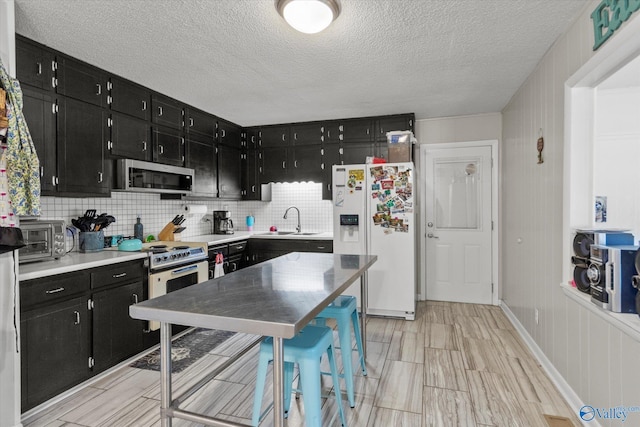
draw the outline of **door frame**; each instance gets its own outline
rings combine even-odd
[[[432,150],[465,148],[487,146],[491,147],[492,171],[491,217],[493,225],[492,240],[492,281],[493,285],[492,304],[499,305],[501,290],[499,268],[500,241],[499,200],[499,169],[500,163],[498,145],[498,140],[479,140],[474,141],[428,144],[420,144],[419,157],[419,187],[420,225],[419,229],[420,259],[417,263],[419,269],[418,274],[420,278],[418,300],[426,300],[427,292],[427,280],[426,263],[422,261],[426,254],[427,239],[426,234],[426,201],[424,195],[426,187],[427,153]]]

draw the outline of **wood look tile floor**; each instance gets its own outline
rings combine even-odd
[[[421,427],[436,426],[497,426],[548,427],[544,414],[568,417],[576,427],[581,425],[574,411],[568,405],[539,365],[499,307],[426,301],[418,303],[415,321],[370,317],[367,324],[368,374],[365,378],[358,369],[355,381],[356,406],[351,410],[344,395],[343,403],[350,427],[394,426]],[[84,426],[97,427],[159,426],[159,372],[123,366],[93,384],[25,420],[24,427]],[[250,424],[257,363],[257,346],[184,403],[181,408],[241,423]],[[219,365],[238,349],[256,337],[238,333],[182,372],[173,375],[174,396],[198,381],[206,371]],[[304,398],[293,399],[287,426],[304,426]],[[323,425],[340,425],[335,400],[329,397],[323,401]],[[272,399],[270,377],[267,382],[263,404],[265,410]],[[332,385],[330,376],[322,376],[323,394],[330,395]],[[177,418],[172,425],[179,427],[189,427],[197,425]],[[260,426],[271,427],[273,423],[270,411]],[[355,351],[352,360],[358,360]]]

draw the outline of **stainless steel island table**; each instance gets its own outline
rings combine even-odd
[[[131,306],[130,313],[133,318],[160,322],[161,378],[161,426],[170,427],[172,417],[181,418],[213,426],[234,426],[239,424],[179,409],[180,399],[172,400],[171,391],[171,324],[217,329],[273,337],[274,363],[273,367],[274,425],[280,427],[284,426],[283,389],[283,339],[292,338],[324,308],[349,287],[356,279],[360,278],[362,305],[366,308],[367,270],[377,260],[376,256],[294,252],[256,265]],[[361,314],[363,342],[366,342],[366,309]]]

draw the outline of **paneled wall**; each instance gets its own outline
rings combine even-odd
[[[563,265],[567,260],[563,250],[565,236],[563,228],[563,201],[568,195],[563,194],[565,127],[565,81],[592,56],[593,30],[590,14],[601,1],[589,2],[569,31],[556,42],[503,111],[502,166],[502,258],[503,300],[554,367],[577,395],[574,404],[579,402],[601,408],[623,405],[638,406],[640,375],[630,354],[640,355],[640,344],[587,309],[567,298],[558,285],[565,280],[562,273]],[[541,136],[545,137],[544,163],[537,164],[536,140]],[[635,414],[626,422],[640,426],[640,414]],[[618,421],[599,420],[602,425],[620,425]],[[640,19],[639,11],[631,19]]]

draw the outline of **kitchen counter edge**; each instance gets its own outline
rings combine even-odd
[[[27,263],[19,265],[19,280],[23,281],[76,271],[134,260],[147,258],[149,253],[143,252],[126,252],[105,250],[100,252],[84,253],[72,252],[57,260]]]

